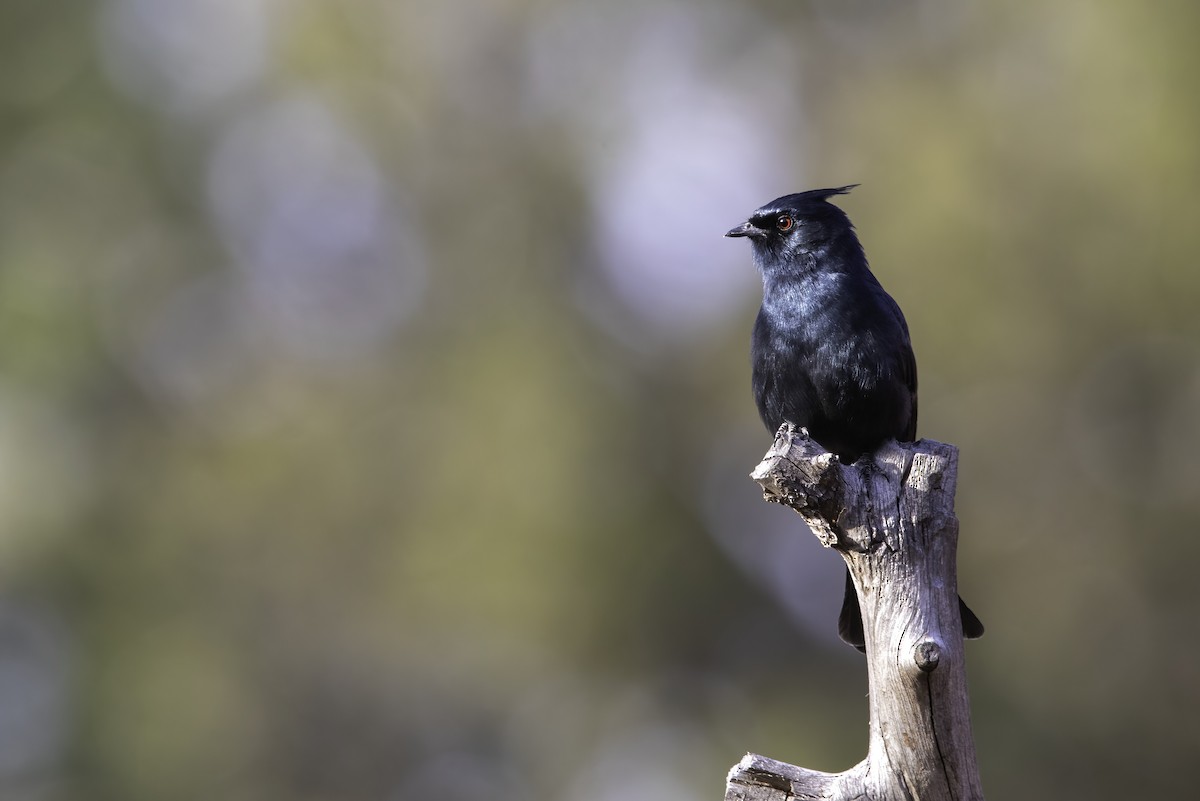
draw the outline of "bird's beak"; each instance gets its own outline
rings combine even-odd
[[[766,231],[748,221],[726,232],[725,237],[757,237],[766,234]]]

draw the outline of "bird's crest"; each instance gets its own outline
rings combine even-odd
[[[835,188],[816,189],[798,193],[793,196],[798,200],[826,200],[834,195],[849,194],[851,190],[859,186],[857,183]]]
[[[767,212],[779,209],[793,209],[803,211],[823,202],[836,195],[847,194],[860,184],[851,184],[840,187],[810,190],[780,197],[763,207],[760,211]]]

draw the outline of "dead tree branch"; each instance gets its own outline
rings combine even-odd
[[[729,772],[725,801],[788,801],[806,799],[893,801],[983,801],[971,729],[956,581],[957,520],[953,511],[958,451],[952,446],[927,440],[905,444],[890,443],[852,465],[844,465],[809,438],[806,431],[785,425],[752,477],[762,486],[765,499],[789,506],[801,514],[819,540],[843,555],[858,591],[866,636],[869,687],[870,735],[867,759],[845,772],[830,775],[749,754]]]

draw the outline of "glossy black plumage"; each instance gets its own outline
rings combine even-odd
[[[786,421],[807,428],[814,440],[849,464],[889,440],[913,441],[917,433],[917,373],[907,325],[900,308],[873,276],[849,218],[827,199],[848,192],[853,186],[815,190],[780,197],[756,210],[747,222],[729,231],[726,236],[750,238],[763,283],[763,302],[752,332],[753,393],[763,422],[773,434]],[[843,640],[862,651],[866,647],[857,597],[848,574],[838,631]],[[965,637],[982,636],[982,623],[959,599]]]

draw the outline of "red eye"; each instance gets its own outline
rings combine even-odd
[[[789,215],[785,214],[778,217],[777,222],[777,226],[778,230],[786,232],[794,226],[794,219]]]

